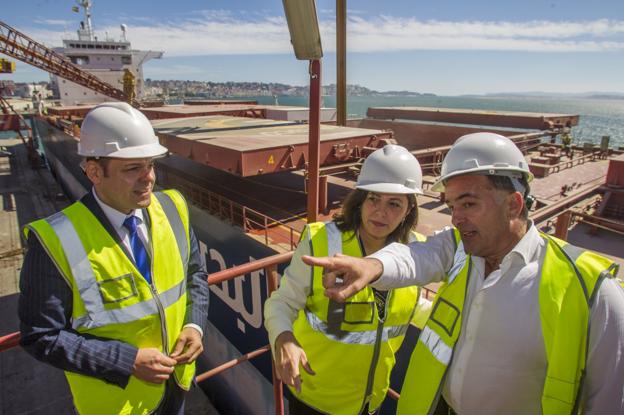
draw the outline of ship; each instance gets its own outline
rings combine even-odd
[[[403,145],[418,158],[424,173],[424,193],[418,200],[420,215],[418,230],[426,236],[450,223],[450,214],[441,196],[429,189],[440,172],[441,163],[451,144],[461,135],[479,131],[495,132],[509,137],[523,151],[536,178],[531,187],[536,200],[530,215],[536,225],[542,230],[607,255],[624,265],[624,152],[603,141],[602,146],[591,145],[564,147],[560,138],[579,124],[579,114],[530,113],[419,107],[371,107],[363,119],[350,119],[340,126],[333,108],[322,109],[320,116],[319,220],[329,220],[340,208],[340,201],[353,187],[363,160],[374,150],[392,142]],[[179,189],[189,201],[191,221],[211,275],[220,275],[233,267],[281,255],[275,264],[280,275],[309,217],[308,200],[310,181],[308,134],[309,108],[260,105],[254,102],[218,100],[141,108],[150,120],[162,144],[169,149],[170,155],[156,163],[158,187]],[[259,266],[243,275],[211,285],[210,322],[205,338],[205,354],[199,359],[198,372],[212,372],[224,362],[241,361],[236,367],[210,377],[201,375],[199,384],[218,412],[230,414],[277,414],[283,403],[281,394],[276,401],[266,334],[262,326],[262,306],[273,287],[265,267]],[[85,91],[78,83],[57,81],[62,105],[47,107],[47,114],[34,114],[30,120],[33,142],[39,147],[47,167],[69,200],[79,199],[91,186],[79,166],[81,159],[76,153],[80,123],[88,111],[108,97]],[[133,56],[158,57],[159,52],[133,51],[128,40],[97,39],[92,32],[87,2],[81,2],[87,20],[78,29],[78,39],[64,40],[59,52],[98,78],[105,71],[103,67],[90,67],[105,54],[113,56],[110,75],[116,79],[99,78],[117,87],[125,68],[135,72],[138,85],[142,85],[142,60]],[[392,379],[392,388],[398,391],[418,330],[411,328],[399,353]],[[381,411],[392,414],[396,402],[388,396]],[[428,287],[424,295],[431,295],[436,287]],[[266,352],[248,360],[258,350]]]
[[[76,32],[78,37],[71,39],[62,39],[63,47],[54,48],[54,51],[60,53],[82,69],[114,87],[118,87],[124,84],[124,76],[127,72],[135,81],[135,93],[138,99],[144,98],[143,65],[150,60],[162,58],[163,51],[146,51],[133,49],[127,37],[127,26],[123,24],[119,25],[122,33],[120,39],[115,39],[106,35],[104,39],[98,39],[92,25],[91,12],[92,0],[79,0],[77,5],[83,10],[84,16]],[[83,102],[98,103],[108,101],[109,97],[90,88],[75,83],[51,73],[51,84],[59,98],[61,105],[73,105]]]

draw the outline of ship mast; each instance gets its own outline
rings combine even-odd
[[[85,18],[77,32],[79,40],[84,41],[94,41],[94,34],[91,21],[91,15],[90,10],[92,6],[92,0],[76,0],[77,5],[84,9]]]

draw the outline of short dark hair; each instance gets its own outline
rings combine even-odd
[[[89,162],[89,161],[93,161],[97,163],[102,167],[104,175],[106,178],[108,175],[108,167],[110,160],[110,158],[102,157],[86,157],[86,161]]]
[[[333,220],[338,228],[342,232],[351,231],[356,232],[362,223],[361,214],[361,207],[370,192],[358,189],[354,189],[343,201],[341,212],[334,215]],[[393,232],[388,235],[385,243],[397,242],[408,243],[410,239],[410,234],[416,227],[418,220],[418,207],[415,194],[406,194],[408,201],[408,212],[404,220]]]
[[[511,193],[518,191],[512,182],[511,178],[507,176],[493,175],[486,175],[487,178],[492,187],[497,190],[502,190]],[[517,179],[524,188],[525,190],[523,195],[524,204],[523,209],[520,216],[524,221],[528,220],[529,211],[529,207],[527,202],[530,192],[530,187],[526,178],[523,174],[522,177]]]

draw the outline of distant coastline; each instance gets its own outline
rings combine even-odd
[[[297,86],[279,83],[247,82],[220,82],[185,80],[153,80],[148,77],[145,81],[144,93],[146,98],[175,98],[179,99],[190,98],[219,99],[230,98],[265,97],[273,99],[283,97],[309,97],[309,86]],[[550,99],[563,100],[567,99],[612,100],[624,100],[624,93],[609,91],[591,91],[579,93],[567,93],[538,91],[486,93],[478,94],[442,95],[429,92],[420,92],[405,90],[378,91],[356,84],[347,84],[347,96],[351,97],[423,98],[453,97],[458,98],[535,99]],[[4,82],[6,96],[19,96],[29,98],[33,90],[43,91],[52,89],[49,82],[17,83],[9,80]],[[336,96],[337,88],[335,84],[322,86],[322,93],[324,97]]]
[[[296,86],[279,83],[241,82],[213,82],[169,80],[154,80],[147,78],[145,82],[145,91],[148,96],[178,96],[211,98],[232,97],[262,96],[293,97],[303,97],[309,95],[309,86]],[[348,84],[347,89],[347,95],[351,96],[384,97],[420,97],[424,96],[435,97],[435,94],[409,91],[405,90],[377,91],[358,85]],[[333,84],[322,86],[322,96],[336,96],[337,85]]]
[[[309,97],[309,86],[296,86],[279,83],[245,82],[226,82],[163,80],[154,80],[147,78],[145,82],[146,94],[153,96],[171,96],[207,98],[221,98],[228,97],[233,98],[255,96],[282,97]],[[455,95],[455,97],[480,98],[505,98],[509,99],[518,98],[588,99],[624,100],[624,93],[609,91],[591,91],[580,93],[566,93],[535,91],[525,92],[507,92]],[[355,84],[347,84],[347,95],[353,97],[434,97],[445,96],[434,93],[403,90],[379,91]],[[336,96],[337,88],[336,84],[322,86],[322,96]]]
[[[533,92],[507,93],[505,92],[497,93],[460,95],[464,97],[474,97],[478,98],[481,97],[510,98],[540,98],[563,99],[594,99],[617,100],[624,100],[624,93],[612,92],[596,92],[574,93],[565,93],[547,92],[535,91]]]

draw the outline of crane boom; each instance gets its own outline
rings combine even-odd
[[[80,85],[117,100],[121,101],[130,102],[133,106],[138,108],[141,104],[135,99],[129,100],[129,98],[123,91],[112,86],[67,60],[64,56],[39,43],[13,28],[0,20],[0,52],[14,58]]]

